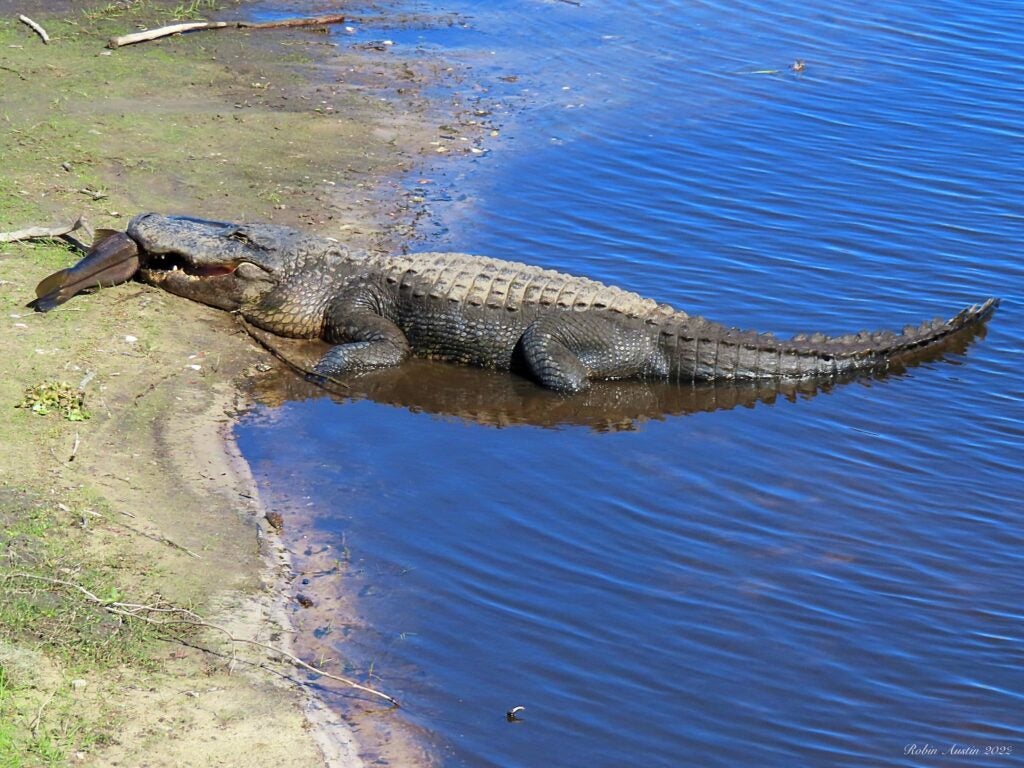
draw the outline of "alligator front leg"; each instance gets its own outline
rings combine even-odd
[[[371,289],[350,292],[338,297],[329,308],[324,336],[328,342],[338,342],[314,367],[314,374],[327,377],[338,377],[398,365],[410,355],[410,346],[403,331],[392,321],[380,314],[381,308],[380,297]]]
[[[653,372],[659,367],[654,359],[653,345],[647,335],[614,319],[583,313],[566,312],[540,317],[528,326],[520,341],[521,352],[532,374],[543,386],[563,393],[576,393],[588,388],[591,380],[630,378]]]

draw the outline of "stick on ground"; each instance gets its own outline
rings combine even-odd
[[[269,22],[249,22],[245,21],[223,22],[195,22],[181,23],[111,38],[106,46],[112,49],[156,39],[185,32],[214,29],[234,28],[241,29],[267,29],[330,25],[343,22],[345,17],[338,14],[333,14],[315,17],[287,19]]]
[[[27,79],[23,73],[18,70],[8,66],[0,65],[0,70],[8,71],[18,76],[22,81],[26,81]]]
[[[24,240],[52,238],[62,237],[81,228],[89,228],[82,215],[69,224],[50,227],[37,226],[8,232],[0,232],[0,243]]]
[[[186,32],[199,30],[223,28],[229,26],[227,22],[187,22],[162,27],[112,38],[108,42],[107,47],[112,49]]]
[[[338,14],[330,14],[315,17],[286,19],[267,22],[249,22],[243,21],[235,22],[236,27],[246,29],[260,29],[289,28],[311,26],[325,26],[344,22],[345,16]]]
[[[293,664],[321,677],[342,683],[354,689],[385,700],[395,708],[400,705],[396,699],[376,689],[362,685],[348,678],[332,674],[310,664],[282,648],[255,640],[235,636],[225,628],[207,621],[192,610],[168,605],[146,605],[104,600],[77,583],[28,573],[10,572],[8,577],[38,581],[66,587],[83,595],[85,599],[108,613],[142,621],[161,628],[179,625],[201,627],[222,633],[232,645],[243,644],[259,648],[282,657]],[[149,614],[179,615],[184,618],[154,618]]]
[[[19,21],[27,25],[35,31],[40,37],[44,44],[48,44],[50,38],[45,29],[32,19],[24,15],[19,15]]]

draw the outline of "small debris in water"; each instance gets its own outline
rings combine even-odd
[[[521,722],[521,718],[518,717],[518,713],[525,711],[525,706],[516,706],[506,712],[506,718],[508,722]]]
[[[314,606],[314,601],[309,597],[302,594],[297,594],[295,600],[304,608],[309,608]]]
[[[265,513],[265,518],[270,526],[275,530],[279,532],[283,530],[284,524],[283,517],[279,512],[269,511]]]

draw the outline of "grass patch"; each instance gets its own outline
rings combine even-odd
[[[83,16],[92,23],[113,19],[121,19],[125,17],[138,17],[144,14],[161,21],[188,20],[199,18],[204,12],[215,11],[222,4],[215,0],[190,0],[190,2],[168,3],[155,3],[150,0],[137,0],[131,3],[122,2],[112,2],[89,9],[83,10]]]
[[[95,511],[95,504],[73,504],[40,502],[27,493],[0,488],[0,595],[0,641],[25,644],[50,655],[69,671],[112,669],[128,664],[146,664],[147,649],[155,636],[150,626],[108,614],[102,607],[85,600],[75,590],[58,586],[57,581],[78,585],[108,602],[124,599],[125,588],[119,583],[118,572],[138,570],[129,542],[97,549],[91,539],[101,535],[88,527],[105,516]]]
[[[23,492],[0,488],[0,768],[64,765],[68,754],[110,739],[113,726],[102,707],[86,706],[77,689],[81,682],[119,674],[121,669],[151,670],[156,631],[151,626],[114,616],[54,583],[70,580],[113,600],[122,594],[116,577],[121,563],[130,555],[125,551],[111,551],[101,559],[90,553],[85,532],[76,523],[81,517],[67,505],[42,503]]]
[[[179,3],[174,9],[172,13],[174,18],[189,19],[199,18],[203,13],[217,9],[218,5],[217,0],[192,0],[187,3]]]

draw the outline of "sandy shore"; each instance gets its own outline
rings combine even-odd
[[[104,644],[138,629],[60,583],[104,583],[109,603],[186,606],[233,635],[288,650],[291,645],[289,556],[268,524],[252,479],[231,438],[232,417],[246,406],[238,384],[277,364],[224,314],[133,283],[83,296],[44,316],[23,308],[39,279],[77,258],[58,243],[0,245],[2,315],[0,401],[11,416],[0,429],[0,522],[0,588],[7,605],[25,606],[21,614],[0,613],[0,754],[14,766],[42,764],[53,758],[77,766],[356,766],[382,759],[407,766],[430,761],[424,749],[375,715],[374,739],[355,739],[360,726],[325,709],[300,685],[306,674],[268,650],[229,642],[221,631],[203,630],[170,639],[152,631],[126,652]],[[227,219],[269,220],[306,227],[366,247],[390,247],[410,221],[394,180],[434,147],[439,124],[454,124],[444,107],[419,98],[419,88],[434,76],[429,62],[339,50],[309,32],[187,36],[105,54],[101,48],[108,35],[168,18],[139,18],[157,6],[121,13],[55,16],[45,3],[22,3],[21,7],[47,26],[55,40],[45,48],[11,17],[0,20],[0,73],[7,129],[0,143],[6,166],[0,189],[0,231],[86,214],[94,226],[120,227],[139,210],[186,212]],[[91,418],[79,422],[12,408],[29,388],[51,380],[81,387]],[[93,647],[77,645],[81,621],[96,620],[108,634]],[[41,604],[54,603],[79,618],[54,627]]]

